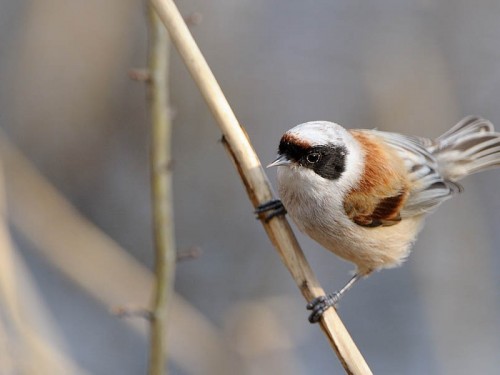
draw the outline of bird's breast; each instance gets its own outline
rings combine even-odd
[[[347,216],[344,210],[342,195],[333,191],[326,186],[310,185],[310,179],[293,172],[290,167],[278,172],[278,187],[281,199],[289,214],[299,229],[324,247],[344,259],[356,264],[359,272],[368,273],[377,269],[397,266],[404,261],[421,226],[421,217],[408,218],[392,226],[385,227],[369,228],[358,225]]]

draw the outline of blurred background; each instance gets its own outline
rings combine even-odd
[[[0,238],[0,374],[143,374],[147,367],[147,324],[138,318],[120,319],[109,311],[120,306],[147,306],[150,294],[152,255],[148,160],[149,124],[143,84],[128,79],[128,70],[146,66],[147,40],[143,1],[120,0],[52,1],[3,0],[0,4],[0,138],[1,156],[0,205],[2,212]],[[463,1],[395,0],[362,1],[224,1],[178,0],[179,7],[186,17],[196,12],[202,21],[191,29],[239,119],[245,127],[263,163],[272,162],[283,131],[308,120],[330,120],[351,128],[374,128],[430,137],[438,136],[465,115],[478,114],[500,126],[500,2],[491,0]],[[254,216],[240,180],[219,141],[220,132],[180,58],[172,50],[170,91],[174,118],[175,223],[178,249],[202,248],[201,258],[178,264],[175,289],[177,296],[170,325],[171,374],[343,374],[343,370],[320,330],[307,322],[306,304]],[[356,286],[341,303],[339,313],[375,374],[491,374],[499,372],[500,332],[500,174],[497,169],[464,180],[465,193],[443,205],[429,220],[405,266],[378,273]],[[306,237],[297,234],[307,256],[326,290],[333,291],[343,285],[353,267],[328,253]],[[274,185],[276,170],[268,170]]]

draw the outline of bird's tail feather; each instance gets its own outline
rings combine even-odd
[[[440,172],[444,178],[450,181],[457,181],[468,175],[492,168],[500,167],[500,133],[495,132],[493,125],[487,120],[477,117],[466,117],[445,133],[436,139],[433,145],[428,150],[434,155],[438,162]]]

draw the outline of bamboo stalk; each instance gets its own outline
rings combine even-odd
[[[149,98],[152,124],[151,145],[151,186],[155,259],[155,279],[152,299],[149,366],[149,375],[156,375],[164,374],[166,370],[167,354],[167,340],[166,331],[171,300],[172,300],[176,261],[172,199],[171,150],[171,123],[168,104],[168,77],[169,45],[168,36],[153,6],[149,3],[148,10],[149,31],[150,39],[149,66]]]
[[[238,122],[223,93],[201,52],[196,44],[176,6],[172,0],[151,0],[164,24],[169,32],[171,40],[178,50],[213,114],[223,134],[224,143],[234,162],[248,193],[250,199],[255,207],[272,199],[273,195],[270,184],[258,158],[244,131]],[[274,245],[302,293],[308,301],[325,293],[311,269],[285,217],[281,216],[270,221],[262,223],[271,241]],[[320,322],[321,327],[343,366],[348,374],[364,375],[372,373],[334,309],[330,308],[325,313]]]

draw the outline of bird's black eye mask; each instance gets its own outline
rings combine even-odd
[[[291,161],[296,163],[305,168],[311,169],[317,174],[325,179],[336,180],[341,176],[345,169],[346,157],[348,153],[347,149],[343,146],[335,145],[331,144],[318,146],[307,146],[284,140],[280,142],[278,153],[285,156]]]

